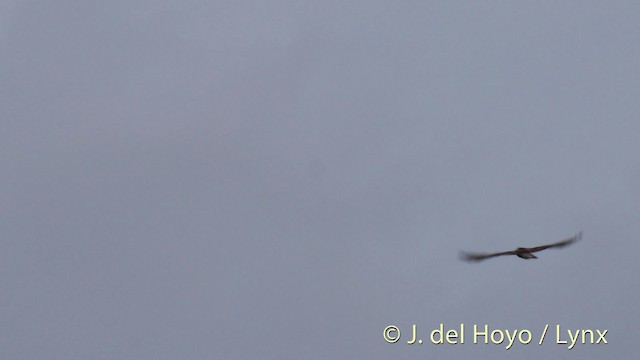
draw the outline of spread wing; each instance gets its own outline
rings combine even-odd
[[[517,251],[513,250],[511,251],[500,252],[494,253],[471,253],[461,252],[460,255],[461,259],[467,261],[479,261],[490,258],[505,255],[515,255]]]
[[[582,235],[582,231],[579,232],[579,233],[569,238],[555,243],[529,248],[529,252],[536,252],[547,249],[548,248],[558,247],[559,248],[567,246],[581,239]]]

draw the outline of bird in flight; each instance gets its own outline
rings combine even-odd
[[[551,248],[561,248],[569,245],[581,239],[582,235],[582,231],[573,236],[564,240],[555,243],[529,248],[520,247],[514,250],[494,253],[471,253],[461,252],[461,259],[468,261],[479,261],[494,257],[505,255],[515,255],[523,259],[536,259],[537,257],[532,253]]]

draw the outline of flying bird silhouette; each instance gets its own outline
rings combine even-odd
[[[528,248],[520,247],[514,250],[494,253],[471,253],[461,252],[461,259],[467,261],[479,261],[494,257],[505,255],[515,255],[523,259],[536,259],[537,257],[532,253],[551,248],[561,248],[569,245],[581,239],[582,235],[582,230],[579,233],[567,239],[555,243],[534,247]]]

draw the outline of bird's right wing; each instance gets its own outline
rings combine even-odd
[[[500,252],[494,253],[473,253],[461,252],[460,255],[461,259],[467,261],[479,261],[494,257],[505,255],[515,255],[517,251],[513,250],[511,251]]]

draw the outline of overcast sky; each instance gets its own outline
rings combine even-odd
[[[638,350],[640,247],[640,4],[633,1],[398,1],[30,1],[3,1],[0,10],[0,356],[5,359],[309,359],[561,358],[572,359],[628,358]],[[497,251],[558,241],[584,230],[583,241],[565,249],[541,251],[537,260],[502,257],[475,264],[459,261],[458,251]],[[531,344],[473,344],[473,325],[532,332]],[[607,344],[556,344],[556,325],[561,326],[561,340],[569,340],[565,330],[606,330]],[[427,335],[442,323],[445,330],[466,327],[465,345],[433,345]],[[401,328],[401,339],[392,345],[383,339],[383,329],[391,324]],[[409,345],[413,323],[425,343]],[[546,324],[550,330],[542,346],[537,343]]]

